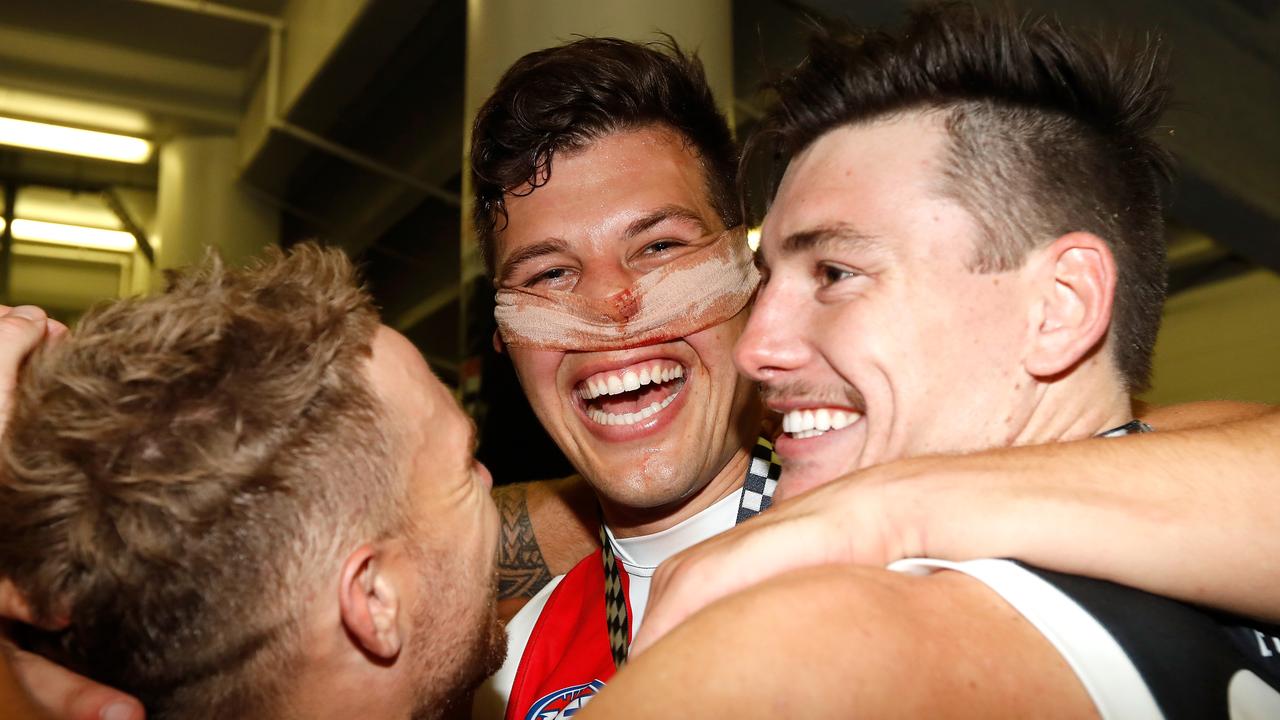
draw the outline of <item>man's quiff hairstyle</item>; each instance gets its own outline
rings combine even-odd
[[[300,658],[300,621],[316,586],[330,582],[347,544],[396,532],[404,522],[399,508],[405,485],[396,475],[382,408],[367,379],[367,361],[378,318],[346,255],[306,244],[285,255],[277,250],[246,270],[231,270],[211,254],[199,268],[171,277],[167,293],[115,302],[89,312],[66,341],[37,353],[23,369],[3,447],[0,488],[0,566],[27,596],[39,618],[67,615],[72,623],[61,639],[65,651],[90,676],[140,696],[152,717],[275,717]]]
[[[527,195],[550,180],[554,155],[576,151],[609,134],[652,126],[669,127],[682,137],[702,163],[710,203],[728,228],[740,224],[740,208],[735,191],[738,151],[724,115],[718,109],[699,58],[684,51],[668,36],[665,41],[643,44],[612,38],[587,38],[525,55],[509,68],[477,115],[471,136],[470,167],[475,203],[473,211],[474,228],[489,275],[495,274],[495,240],[506,224],[505,195]]]
[[[1131,393],[1146,390],[1165,291],[1165,253],[1162,193],[1170,178],[1171,157],[1151,136],[1169,99],[1164,55],[1153,42],[1108,44],[1093,36],[1070,32],[1054,19],[979,10],[970,5],[948,4],[914,9],[901,33],[865,32],[837,24],[813,35],[805,62],[773,85],[780,100],[747,150],[749,158],[771,151],[776,164],[771,195],[784,165],[827,132],[843,126],[893,118],[903,113],[928,112],[941,115],[950,140],[938,192],[968,209],[983,233],[971,263],[975,271],[994,272],[1017,268],[1029,252],[1071,231],[1086,231],[1105,239],[1117,260],[1118,278],[1111,332],[1118,367]]]

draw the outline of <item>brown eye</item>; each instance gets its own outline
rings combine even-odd
[[[846,268],[826,263],[822,263],[817,267],[816,272],[819,282],[824,286],[832,285],[841,281],[855,277],[859,275],[856,271]]]
[[[653,243],[647,246],[643,251],[648,254],[657,254],[685,245],[682,242],[669,239],[665,239]]]
[[[533,287],[551,281],[557,280],[566,276],[569,271],[565,268],[553,268],[536,275],[524,284],[525,287]]]

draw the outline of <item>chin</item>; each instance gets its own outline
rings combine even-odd
[[[775,502],[784,500],[799,495],[822,485],[830,479],[829,475],[815,472],[810,468],[798,467],[786,464],[784,459],[783,466],[783,472],[775,494]]]
[[[858,469],[856,465],[848,462],[818,458],[794,459],[790,461],[784,456],[782,462],[783,472],[775,497],[779,501],[795,496],[824,485],[834,480],[853,473]],[[861,448],[850,449],[848,456],[841,457],[857,457]]]
[[[661,458],[672,455],[668,448],[655,448],[650,452],[636,455],[633,462],[612,472],[602,472],[593,476],[599,480],[592,483],[598,493],[610,502],[623,507],[645,509],[661,507],[676,503],[697,491],[696,478],[682,477],[676,468],[665,462],[661,462]]]

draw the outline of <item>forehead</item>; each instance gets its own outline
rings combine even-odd
[[[448,390],[432,372],[416,347],[399,333],[383,325],[375,335],[372,345],[372,354],[368,362],[368,369],[371,386],[388,413],[391,426],[398,432],[411,433],[433,427],[438,431],[467,424],[467,420]]]
[[[861,233],[894,239],[905,234],[903,225],[917,219],[923,211],[954,211],[940,193],[941,171],[948,139],[940,118],[935,113],[910,113],[901,116],[837,128],[823,135],[790,162],[765,222],[765,239],[771,246],[790,235],[836,225],[853,225]]]
[[[522,244],[554,238],[570,242],[616,237],[622,228],[640,216],[666,206],[686,207],[710,223],[714,216],[704,169],[694,149],[675,131],[660,125],[608,134],[580,150],[555,154],[549,181],[525,195],[506,196],[507,224],[495,239],[498,259]]]

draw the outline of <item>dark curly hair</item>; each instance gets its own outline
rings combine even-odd
[[[772,84],[780,99],[746,149],[746,161],[772,160],[771,196],[787,162],[832,129],[915,111],[940,112],[950,139],[940,188],[972,214],[985,236],[976,247],[971,267],[978,271],[1001,271],[1019,266],[1029,251],[1071,231],[1090,231],[1109,242],[1119,273],[1111,334],[1116,340],[1116,361],[1131,393],[1146,389],[1165,291],[1165,252],[1162,196],[1171,175],[1171,156],[1151,136],[1169,100],[1165,56],[1154,42],[1105,42],[1096,37],[1067,30],[1056,20],[1001,10],[986,12],[966,4],[935,4],[910,11],[906,26],[898,35],[833,23],[813,34],[805,62]]]
[[[699,59],[683,51],[669,35],[664,41],[641,44],[613,38],[588,38],[526,55],[510,67],[478,113],[472,132],[470,157],[476,233],[489,275],[494,273],[494,238],[506,224],[505,194],[527,194],[549,181],[555,153],[580,149],[606,134],[654,124],[665,125],[681,134],[695,150],[704,167],[710,202],[728,227],[739,224],[740,211],[735,190],[738,151],[724,115],[717,108]]]

